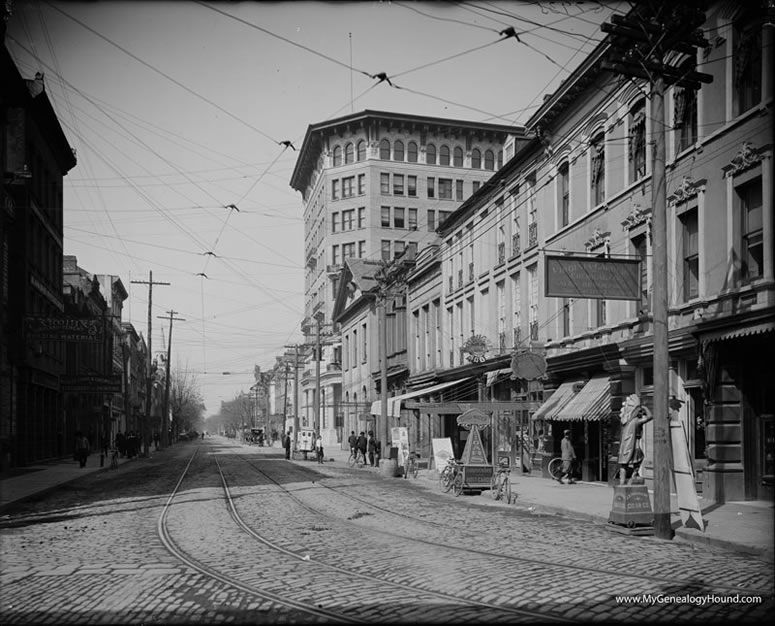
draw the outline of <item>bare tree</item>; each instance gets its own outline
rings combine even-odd
[[[173,432],[176,437],[179,433],[199,430],[203,428],[205,408],[197,377],[186,368],[177,367],[170,375],[170,406],[173,422]]]

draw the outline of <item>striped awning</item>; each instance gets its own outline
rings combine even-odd
[[[403,401],[437,392],[439,391],[461,383],[470,379],[470,377],[441,383],[417,390],[412,391],[399,396],[389,397],[387,400],[387,408],[388,416],[393,417],[399,417]],[[381,415],[381,400],[375,400],[371,406],[371,413],[378,416]]]
[[[743,326],[731,329],[724,329],[705,334],[700,338],[703,345],[716,341],[720,341],[725,340],[771,332],[775,331],[775,322],[768,321],[757,324]]]
[[[570,400],[575,396],[574,389],[581,385],[578,381],[565,381],[554,392],[551,397],[542,404],[532,417],[533,420],[553,420]]]
[[[564,406],[555,419],[559,421],[599,421],[608,417],[610,413],[610,383],[608,375],[600,375],[592,377],[576,395]]]

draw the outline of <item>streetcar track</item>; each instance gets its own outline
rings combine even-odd
[[[421,595],[447,602],[451,607],[470,608],[485,608],[500,614],[500,619],[510,616],[512,620],[516,617],[567,622],[573,621],[555,616],[549,617],[544,613],[494,604],[470,598],[464,598],[389,580],[354,571],[350,569],[300,555],[277,544],[262,536],[246,524],[237,510],[231,491],[216,454],[212,454],[220,477],[229,515],[237,527],[265,546],[284,555],[289,556],[370,584],[388,585],[403,592],[410,591],[414,596]],[[355,623],[363,620],[341,612],[336,612],[320,607],[312,607],[308,604],[273,593],[268,593],[220,572],[196,559],[177,546],[167,527],[167,520],[174,501],[198,452],[198,448],[189,460],[173,490],[164,506],[157,525],[159,537],[167,550],[184,564],[203,575],[233,587],[256,597],[300,611],[304,613],[345,623]],[[276,485],[280,485],[266,474],[257,470]],[[289,491],[280,486],[285,493],[290,495]],[[321,514],[313,510],[316,515]]]
[[[310,506],[294,495],[297,490],[291,491],[275,480],[265,471],[255,466],[254,462],[238,453],[236,456],[281,489],[306,509],[314,513],[339,522],[352,524],[359,529],[437,547],[441,547],[467,553],[508,560],[531,565],[538,565],[542,567],[553,567],[587,573],[606,575],[621,579],[622,577],[666,585],[673,584],[698,586],[697,581],[646,574],[631,574],[620,570],[612,571],[597,567],[563,563],[532,558],[498,553],[414,537],[379,529],[369,528],[331,515]],[[458,527],[393,511],[356,496],[340,488],[332,487],[316,479],[314,485],[345,497],[382,513],[401,518],[408,518],[416,522],[446,529],[461,531]],[[770,589],[743,589],[739,586],[703,581],[702,585],[717,590],[723,590],[767,597],[772,593]]]

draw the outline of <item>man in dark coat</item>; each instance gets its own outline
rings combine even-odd
[[[288,461],[290,459],[291,443],[291,432],[290,429],[285,437],[284,445],[285,449],[285,457]]]

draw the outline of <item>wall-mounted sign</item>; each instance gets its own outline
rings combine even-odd
[[[121,375],[64,375],[60,377],[60,382],[62,390],[66,392],[77,393],[120,393],[122,389]]]
[[[587,257],[547,254],[545,258],[545,296],[556,297],[625,300],[641,300],[641,271],[639,259],[622,259],[595,257]]]
[[[104,320],[100,318],[67,318],[30,316],[25,319],[25,327],[29,338],[41,341],[56,340],[56,341],[101,342],[104,337]]]
[[[483,363],[486,359],[486,355],[489,350],[489,343],[486,337],[482,335],[473,335],[462,345],[462,351],[467,355],[466,357],[469,362],[476,363]]]
[[[512,373],[511,380],[522,379],[530,381],[541,378],[545,373],[547,368],[547,364],[545,359],[542,355],[535,352],[527,351],[522,351],[515,354],[512,358],[511,365]]]

